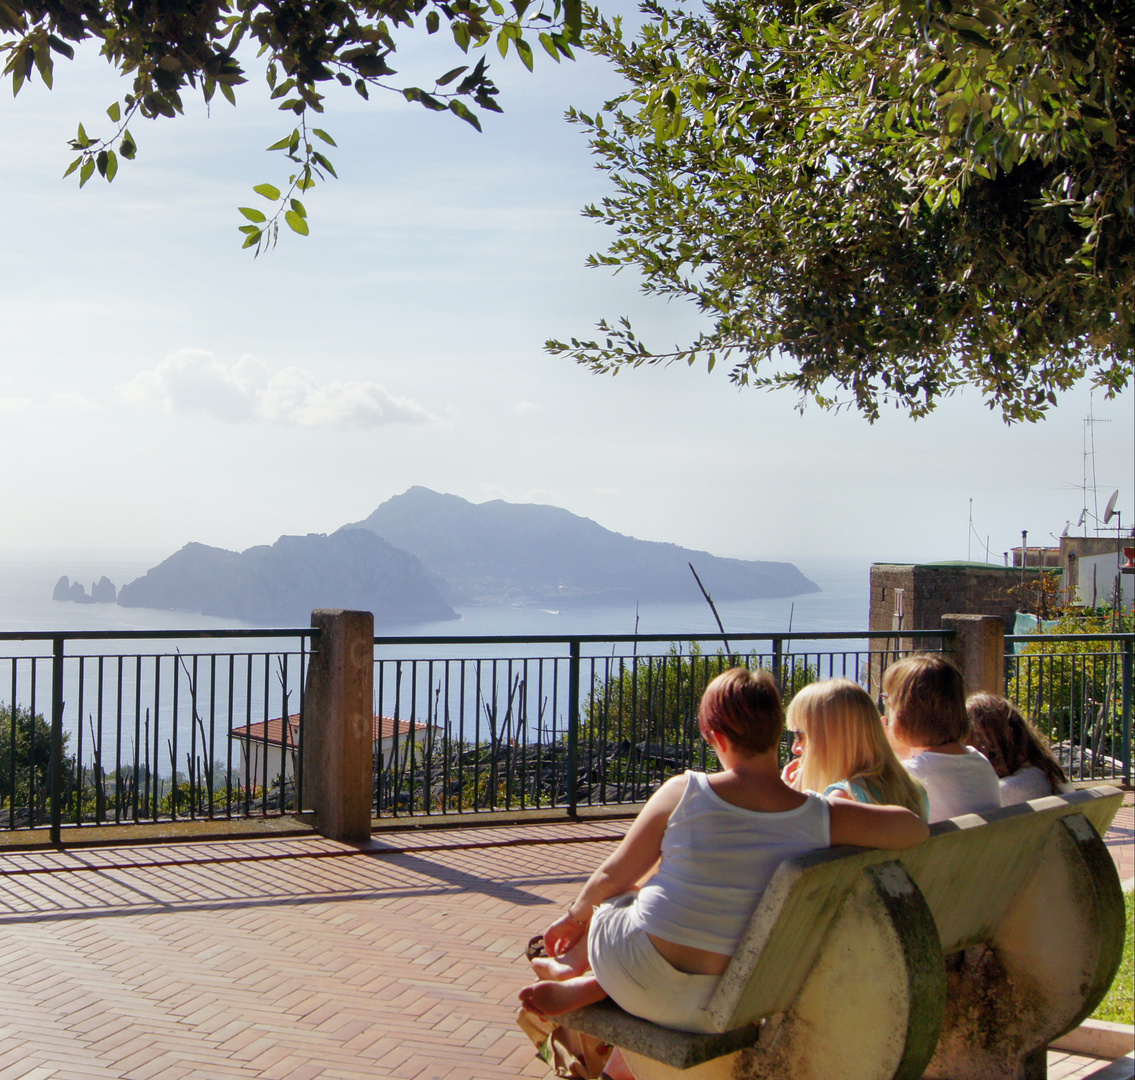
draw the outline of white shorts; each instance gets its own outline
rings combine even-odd
[[[666,1027],[693,1032],[718,1032],[705,1010],[719,982],[719,975],[685,973],[676,969],[658,952],[645,931],[634,924],[631,909],[636,893],[626,893],[599,905],[591,920],[588,937],[588,956],[591,968],[602,989],[620,1006],[628,1012]]]

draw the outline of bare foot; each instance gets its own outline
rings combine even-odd
[[[542,981],[520,990],[519,999],[525,1009],[543,1016],[557,1016],[596,1002],[607,996],[593,975],[585,975],[562,981]]]
[[[610,1080],[636,1080],[620,1049],[616,1046],[603,1069],[603,1075]]]
[[[548,957],[535,957],[530,962],[532,969],[541,981],[563,981],[581,975],[584,969],[562,960]]]

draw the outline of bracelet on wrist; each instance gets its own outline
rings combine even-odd
[[[589,921],[578,920],[572,913],[572,903],[568,903],[565,914],[568,921],[578,926],[586,928],[589,924]]]

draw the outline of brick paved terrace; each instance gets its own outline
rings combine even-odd
[[[624,832],[625,822],[590,822],[385,833],[359,848],[316,838],[225,841],[0,854],[0,1080],[376,1080],[508,1080],[548,1075],[513,1021],[516,991],[527,977],[522,943],[544,926]],[[1130,796],[1108,840],[1124,880],[1132,878],[1132,809]],[[1091,1077],[1106,1063],[1052,1051],[1048,1063],[1050,1080]]]

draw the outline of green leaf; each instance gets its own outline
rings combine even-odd
[[[106,166],[104,175],[108,182],[113,181],[117,173],[118,167],[117,158],[113,150],[107,150],[107,157]]]
[[[478,132],[482,131],[481,125],[475,113],[472,112],[465,103],[459,100],[450,101],[449,110],[475,128]]]
[[[93,158],[87,157],[83,162],[80,169],[80,187],[83,187],[93,174],[95,167],[95,162]]]
[[[426,20],[427,34],[433,34],[438,31],[440,24],[439,16],[436,10],[431,10],[427,13]]]
[[[292,210],[301,217],[306,218],[307,214],[306,210],[299,200],[292,198],[290,201],[290,205]]]
[[[118,102],[114,102],[107,108],[106,113],[113,123],[118,123],[120,119],[120,107]]]
[[[533,55],[532,50],[527,41],[522,38],[517,38],[515,42],[515,46],[522,62],[529,71],[533,71]]]
[[[72,160],[63,175],[63,179],[67,177],[79,167],[83,160],[81,156]]]
[[[331,146],[337,146],[336,142],[328,133],[321,129],[317,128],[312,129],[313,134]]]
[[[337,173],[332,164],[324,155],[318,152],[313,152],[312,157],[314,163],[321,167],[337,179]]]
[[[263,234],[258,230],[248,234],[242,246],[243,249],[259,244]]]
[[[253,187],[253,191],[259,195],[271,201],[275,201],[279,199],[281,194],[280,190],[272,184],[264,183]]]
[[[309,235],[309,228],[307,223],[303,216],[293,210],[288,210],[285,215],[285,221],[294,232],[304,236]]]
[[[238,207],[239,212],[245,216],[249,220],[255,223],[262,223],[267,220],[265,214],[255,208],[243,207]]]
[[[468,65],[452,69],[436,80],[435,85],[440,87],[449,85],[451,83],[468,69]]]
[[[70,60],[74,60],[74,50],[72,46],[66,43],[53,34],[48,36],[48,43],[50,48]]]
[[[226,82],[222,82],[220,85],[220,89],[222,94],[230,104],[236,106],[236,99],[235,92],[232,86]]]

